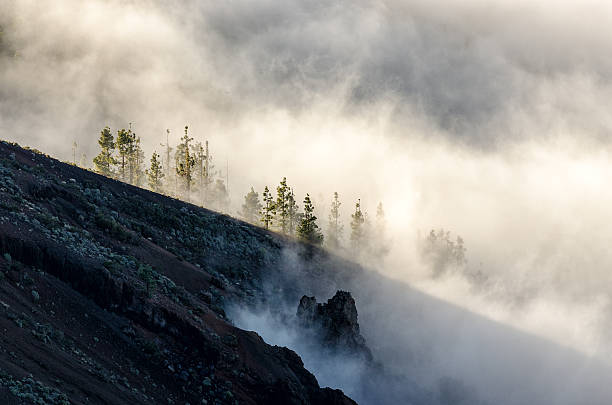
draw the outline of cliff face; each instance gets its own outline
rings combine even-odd
[[[222,215],[91,173],[20,147],[0,141],[0,329],[0,403],[72,403],[149,404],[153,403],[230,404],[354,404],[341,391],[318,387],[317,379],[304,368],[300,357],[289,349],[268,345],[255,333],[237,329],[226,318],[224,308],[227,301],[238,301],[246,305],[263,300],[262,272],[277,265],[283,248],[291,243],[263,230]]]
[[[337,291],[335,295],[325,303],[317,303],[315,297],[302,296],[297,311],[297,316],[301,326],[308,330],[314,330],[324,345],[331,349],[362,357],[371,363],[372,355],[363,336],[361,335],[358,322],[358,316],[355,302],[350,293],[345,291]]]

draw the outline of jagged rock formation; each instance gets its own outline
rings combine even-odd
[[[279,257],[283,242],[273,234],[228,217],[98,175],[5,142],[0,142],[0,331],[0,404],[34,403],[57,404],[301,404],[354,405],[341,391],[320,387],[315,377],[304,367],[300,356],[286,348],[268,345],[255,333],[236,328],[225,317],[224,302],[239,300],[247,305],[261,295],[257,282],[261,270]]]
[[[355,302],[350,293],[345,291],[337,291],[335,295],[325,303],[317,303],[315,297],[302,296],[297,311],[297,316],[301,325],[307,329],[313,329],[318,331],[322,340],[328,347],[364,357],[367,361],[372,361],[372,354],[366,345],[365,338],[361,335],[358,320],[358,316]]]

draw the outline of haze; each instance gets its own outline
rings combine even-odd
[[[0,6],[0,136],[70,161],[73,140],[90,161],[97,152],[96,137],[106,124],[115,131],[132,123],[148,154],[159,151],[168,127],[175,144],[188,124],[196,140],[209,139],[218,169],[228,167],[233,216],[250,187],[276,186],[284,175],[295,188],[299,201],[309,191],[324,226],[333,192],[339,191],[346,223],[358,197],[372,216],[379,201],[385,203],[390,254],[383,260],[366,260],[367,265],[428,294],[491,319],[572,349],[608,364],[612,359],[611,329],[612,233],[611,145],[612,108],[612,4],[601,1],[332,1],[262,1],[65,0],[56,1],[4,0]],[[435,279],[417,252],[418,239],[441,227],[465,239],[469,269],[487,274],[487,286],[476,290],[463,275],[454,273]]]

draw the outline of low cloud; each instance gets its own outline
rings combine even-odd
[[[390,254],[382,261],[367,260],[368,265],[388,276],[482,316],[608,362],[610,353],[610,281],[612,229],[607,225],[612,199],[607,183],[612,174],[610,135],[612,128],[612,36],[612,6],[601,2],[459,1],[236,1],[223,3],[192,0],[176,3],[159,0],[57,1],[51,5],[32,0],[7,0],[0,5],[0,137],[41,149],[65,160],[71,159],[73,140],[90,161],[97,152],[96,136],[106,124],[115,130],[132,124],[148,155],[165,140],[166,128],[171,129],[171,143],[177,143],[185,124],[197,140],[209,139],[218,169],[228,166],[233,213],[250,187],[274,186],[286,175],[299,200],[309,191],[324,226],[334,190],[340,193],[342,217],[346,223],[358,197],[372,217],[379,201],[385,203]],[[419,254],[418,245],[431,229],[443,228],[463,237],[467,248],[467,273],[484,273],[487,283],[477,288],[459,272],[432,280],[431,269]]]

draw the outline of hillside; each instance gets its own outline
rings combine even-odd
[[[612,368],[604,361],[475,314],[319,249],[226,216],[113,180],[11,144],[0,142],[0,329],[0,403],[79,404],[355,404],[462,404],[581,404],[587,392],[592,404],[610,404],[612,396],[605,382],[612,377]],[[327,326],[327,334],[318,337],[310,330],[314,324]]]
[[[2,142],[0,146],[0,326],[0,403],[101,404],[201,403],[206,404],[354,404],[341,391],[320,387],[313,375],[305,369],[299,355],[286,348],[267,345],[258,334],[234,327],[223,310],[229,302],[247,305],[265,301],[265,272],[280,270],[283,248],[300,245],[238,220],[113,180],[58,161],[40,153]],[[302,254],[325,256],[323,252],[308,247]]]

